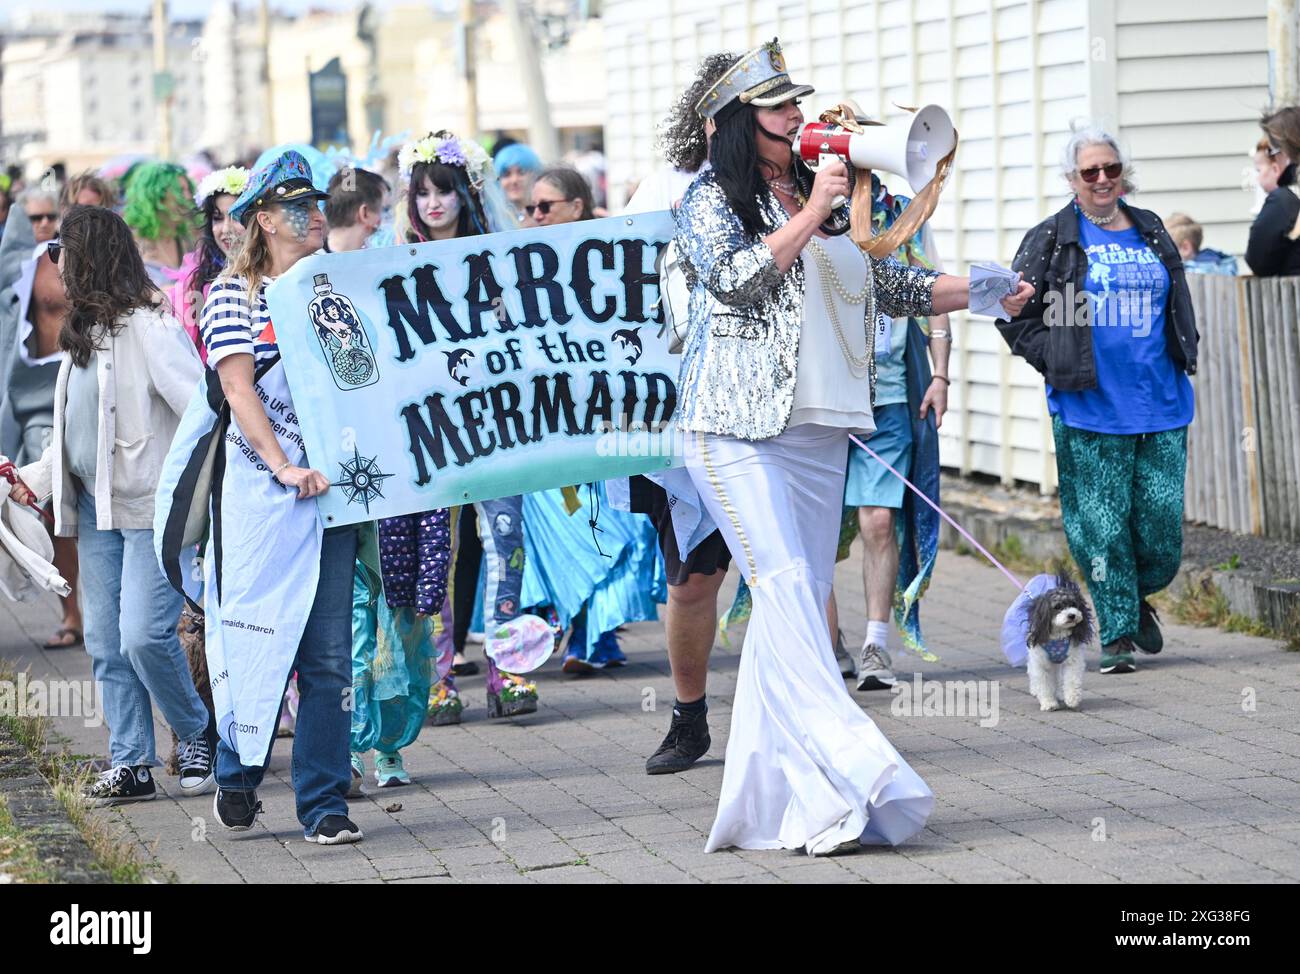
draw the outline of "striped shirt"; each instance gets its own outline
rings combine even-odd
[[[207,367],[214,368],[222,359],[234,354],[250,354],[254,356],[254,368],[260,367],[265,360],[279,351],[275,342],[262,340],[262,334],[271,321],[265,298],[266,287],[272,282],[273,278],[263,278],[251,302],[246,279],[242,277],[219,278],[213,283],[204,304],[200,326],[202,339],[207,351]]]

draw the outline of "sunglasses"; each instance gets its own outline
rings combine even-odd
[[[1097,181],[1103,171],[1108,179],[1114,180],[1120,177],[1123,171],[1123,166],[1119,163],[1114,163],[1104,166],[1096,166],[1079,170],[1078,174],[1086,183],[1093,183]]]
[[[29,219],[32,223],[41,222],[53,222],[58,220],[58,213],[39,213],[37,214],[30,214]]]
[[[59,262],[61,254],[61,243],[57,237],[48,244],[46,252],[52,262],[57,265]]]
[[[536,204],[529,204],[524,207],[525,211],[529,217],[533,216],[535,211],[544,216],[549,215],[551,208],[562,203],[572,202],[572,199],[561,199],[559,200],[544,200]]]

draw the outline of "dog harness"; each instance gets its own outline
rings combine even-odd
[[[1071,644],[1068,638],[1057,639],[1050,641],[1041,647],[1046,654],[1050,662],[1057,664],[1063,663],[1067,658]]]

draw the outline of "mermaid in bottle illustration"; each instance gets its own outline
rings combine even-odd
[[[319,274],[314,277],[315,297],[309,305],[309,313],[326,359],[338,387],[344,391],[371,385],[378,381],[378,372],[372,346],[354,306],[348,297],[334,293],[327,275]]]

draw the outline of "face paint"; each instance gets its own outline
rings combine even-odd
[[[436,187],[426,175],[417,190],[416,199],[417,211],[428,228],[435,234],[444,233],[455,226],[459,217],[461,206],[460,198],[454,189],[445,192]]]
[[[310,202],[301,202],[297,203],[282,204],[281,208],[284,216],[284,221],[294,238],[301,243],[306,241],[310,232],[311,210],[316,204]]]

